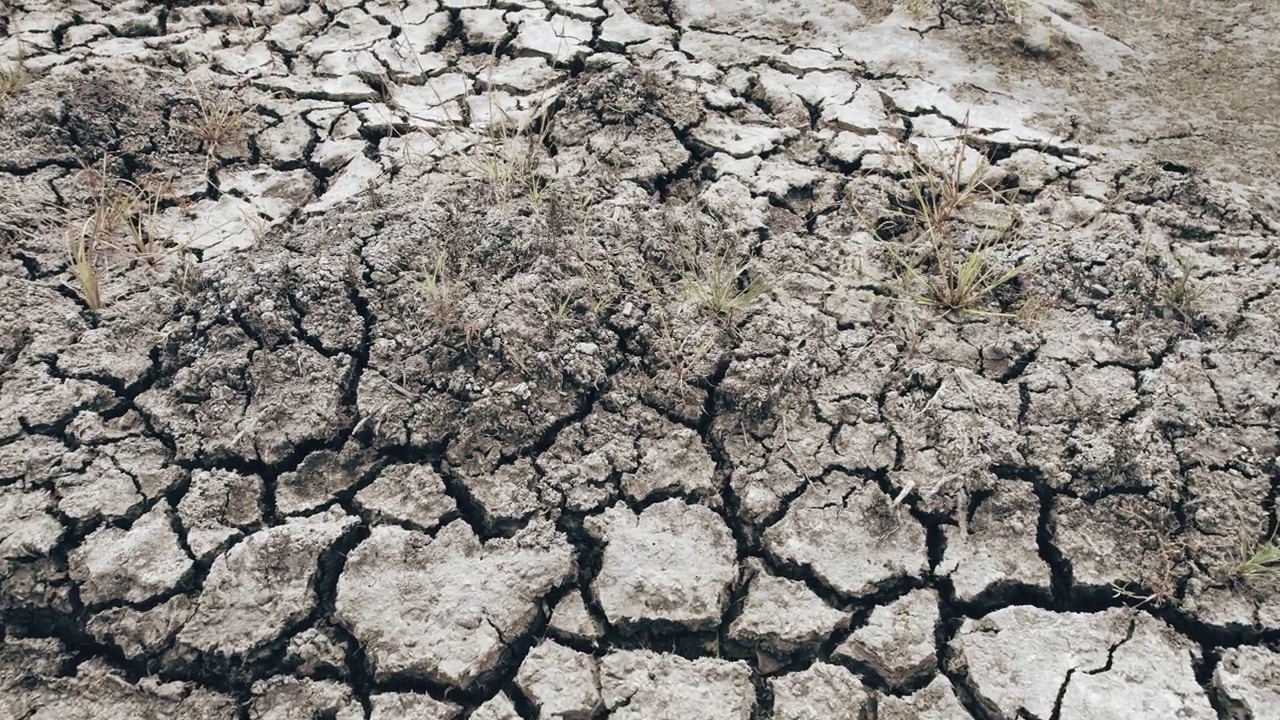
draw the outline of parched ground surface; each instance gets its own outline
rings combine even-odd
[[[1280,717],[1280,587],[1275,549],[1280,399],[1280,205],[1239,141],[1250,107],[1207,89],[1199,107],[1226,108],[1188,148],[1222,138],[1223,163],[1260,181],[1238,185],[1132,146],[1177,140],[1097,128],[1179,85],[1175,75],[1145,96],[1126,84],[1153,37],[1111,37],[1095,27],[1132,27],[1100,3],[1034,2],[1012,17],[1005,3],[948,0],[914,14],[886,3],[552,0],[276,1],[257,4],[7,2],[0,24],[0,492],[0,718],[680,719],[1079,720],[1113,718],[1265,720]],[[943,307],[935,287],[963,267],[1012,278],[957,308]],[[1242,67],[1266,38],[1230,23],[1211,39]],[[1089,88],[1110,74],[1124,91],[1105,111],[1088,111]],[[1274,125],[1258,127],[1260,152],[1274,152]]]

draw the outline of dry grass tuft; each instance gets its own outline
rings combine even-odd
[[[1003,262],[1007,256],[1022,254],[1016,215],[1013,211],[1008,193],[989,186],[985,179],[985,159],[974,166],[963,140],[967,133],[967,126],[951,149],[928,162],[913,147],[901,150],[897,164],[908,169],[902,182],[907,196],[875,223],[858,211],[866,228],[876,234],[888,224],[905,228],[904,249],[889,249],[895,277],[879,281],[897,298],[940,310],[944,315],[955,312],[1006,316],[1010,313],[985,309],[1006,286],[1033,270],[1034,261]],[[961,230],[952,226],[957,214],[966,207],[980,201],[1009,207],[1012,218],[1006,226],[992,230]]]
[[[666,229],[678,242],[680,283],[687,298],[718,322],[727,328],[767,293],[769,287],[750,254],[742,251],[728,234],[697,206],[667,212]]]
[[[1248,537],[1242,537],[1236,554],[1237,562],[1227,570],[1231,579],[1240,582],[1267,580],[1280,580],[1280,539],[1276,531],[1264,542],[1257,542]]]
[[[222,89],[203,87],[193,85],[194,111],[189,119],[176,125],[200,143],[210,161],[221,151],[236,142],[242,136],[247,125],[245,108],[234,96]]]
[[[0,65],[0,104],[2,104],[7,100],[9,96],[15,93],[27,83],[29,79],[27,75],[20,66],[14,65]]]

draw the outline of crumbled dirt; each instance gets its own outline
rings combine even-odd
[[[0,718],[597,719],[1077,720],[1106,717],[1266,720],[1280,716],[1280,517],[1280,179],[1273,7],[1089,0],[792,1],[768,4],[632,0],[167,3],[11,0],[0,17]]]

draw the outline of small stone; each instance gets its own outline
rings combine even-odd
[[[316,628],[309,628],[290,639],[286,649],[285,662],[296,668],[295,673],[305,676],[314,676],[320,673],[336,673],[340,675],[345,671],[345,647],[328,634]]]

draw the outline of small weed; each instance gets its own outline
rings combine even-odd
[[[1258,543],[1247,537],[1242,537],[1237,553],[1237,563],[1229,568],[1228,573],[1231,578],[1237,581],[1244,582],[1268,579],[1280,579],[1280,539],[1274,531],[1266,542]]]
[[[951,237],[939,238],[932,232],[926,232],[929,239],[923,258],[906,258],[894,251],[889,251],[899,269],[897,280],[888,285],[912,302],[936,307],[948,313],[957,311],[983,315],[1007,315],[1003,313],[980,310],[979,306],[1003,287],[1031,270],[1034,263],[1026,262],[1002,271],[993,262],[993,254],[1000,246],[1004,233],[996,234],[987,233],[976,239],[971,231],[966,246],[962,246]]]
[[[206,152],[208,160],[212,161],[216,155],[240,137],[246,125],[246,110],[233,96],[222,90],[193,86],[195,110],[192,118],[177,125],[199,142]]]
[[[730,323],[757,302],[768,290],[768,284],[757,271],[754,260],[737,252],[731,239],[698,208],[694,207],[687,212],[670,212],[667,216],[667,230],[680,242],[679,271],[682,284],[690,300],[719,322]]]
[[[0,67],[0,104],[3,104],[9,96],[16,92],[27,83],[28,79],[27,75],[19,66],[13,65],[4,65]]]
[[[1005,194],[990,187],[985,183],[982,163],[975,167],[968,167],[967,145],[962,141],[969,133],[967,119],[960,130],[959,141],[950,151],[932,163],[926,161],[918,153],[906,148],[899,152],[899,162],[908,169],[906,181],[908,196],[906,207],[894,212],[899,218],[913,224],[922,230],[939,229],[948,223],[958,210],[978,200],[1007,201]]]
[[[753,263],[749,260],[739,265],[724,257],[717,257],[704,264],[693,265],[685,277],[691,298],[715,317],[726,321],[730,321],[752,306],[768,289],[768,285],[758,276],[752,274]]]
[[[422,284],[422,290],[427,297],[434,300],[441,294],[446,278],[448,256],[442,249],[437,255],[431,267],[427,272]]]
[[[72,271],[82,296],[91,311],[98,312],[104,307],[100,283],[101,276],[100,259],[93,232],[93,218],[84,222],[79,232],[69,232],[69,259]]]
[[[1193,282],[1190,265],[1180,257],[1176,261],[1181,272],[1172,277],[1165,277],[1161,291],[1160,299],[1164,307],[1171,311],[1186,327],[1190,327],[1200,312],[1200,303],[1206,291],[1204,287],[1198,286]]]
[[[903,180],[908,195],[877,222],[857,211],[868,230],[878,235],[887,225],[905,229],[909,251],[888,250],[895,267],[895,278],[879,282],[896,295],[913,303],[936,307],[945,313],[964,312],[982,315],[1001,315],[1005,314],[981,310],[980,306],[1009,284],[1028,273],[1035,265],[1030,260],[1002,270],[996,260],[997,251],[1017,242],[1017,219],[1015,215],[1004,228],[994,231],[970,232],[962,236],[949,226],[958,211],[975,202],[984,201],[1008,205],[1008,194],[987,185],[983,178],[983,163],[970,163],[966,143],[958,142],[950,152],[928,163],[915,150],[903,149],[898,165],[907,168],[907,177]],[[967,121],[960,137],[967,135]]]

